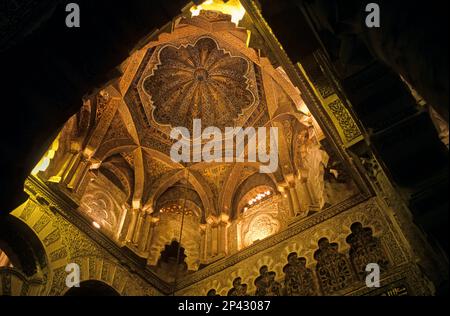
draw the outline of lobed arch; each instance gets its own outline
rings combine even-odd
[[[227,179],[224,183],[224,188],[232,188],[232,190],[222,190],[221,195],[220,193],[218,204],[220,209],[228,216],[232,217],[233,211],[233,199],[238,188],[239,183],[245,180],[253,175],[258,172],[261,163],[257,162],[244,162],[242,163],[235,163],[232,169],[228,174]],[[242,174],[245,167],[253,169],[252,173],[246,176],[244,180],[242,178]],[[271,174],[265,174],[271,181],[276,189],[276,185],[277,181],[275,175],[270,173]]]
[[[176,204],[182,206],[186,201],[186,208],[187,208],[193,211],[199,220],[204,220],[205,218],[203,210],[204,208],[200,197],[196,191],[191,187],[186,187],[179,185],[174,185],[169,188],[162,194],[158,198],[155,203],[154,213],[158,214],[162,208]]]
[[[180,169],[185,167],[182,164],[174,162],[169,156],[161,152],[151,148],[134,144],[119,144],[114,145],[115,140],[111,140],[104,143],[108,145],[99,152],[100,154],[95,155],[95,158],[100,162],[104,161],[110,157],[116,154],[123,153],[129,153],[139,148],[141,149],[153,159],[157,159],[175,169]]]
[[[192,171],[187,170],[189,169],[184,169],[176,172],[171,176],[156,184],[157,186],[152,188],[152,193],[149,197],[144,206],[143,209],[146,210],[150,209],[155,210],[156,202],[160,195],[164,193],[168,189],[178,182],[187,179],[189,183],[200,197],[204,208],[205,216],[215,215],[216,212],[212,198],[212,193],[210,189],[206,184],[201,181],[201,176]]]
[[[272,122],[282,122],[286,120],[292,119],[297,123],[296,126],[301,129],[302,128],[309,128],[310,126],[305,123],[305,115],[301,113],[296,112],[284,111],[279,111],[281,112],[276,111],[273,116],[271,120],[267,123],[269,124]]]
[[[242,199],[251,191],[257,188],[263,188],[265,192],[267,189],[271,189],[273,193],[277,191],[276,181],[275,183],[267,174],[256,173],[246,178],[239,186],[238,186],[233,195],[231,211],[231,218],[235,219],[239,217],[239,213]]]
[[[101,165],[99,169],[107,178],[111,180],[109,175],[107,173],[112,173],[114,177],[118,179],[120,181],[121,187],[118,188],[123,190],[126,196],[126,201],[128,201],[132,196],[132,187],[133,183],[132,182],[133,180],[127,172],[112,162],[107,161]],[[104,172],[105,169],[106,173]]]
[[[108,140],[108,141],[102,144],[98,151],[94,154],[93,158],[100,163],[110,157],[116,154],[123,153],[123,152],[128,153],[133,151],[140,146],[138,146],[130,141],[131,140],[120,140],[122,141],[114,140]]]

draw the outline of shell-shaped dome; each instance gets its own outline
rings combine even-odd
[[[202,119],[202,126],[215,126],[221,128],[233,126],[234,120],[256,101],[253,94],[248,88],[247,77],[249,70],[249,63],[245,58],[233,56],[219,47],[215,40],[208,38],[202,38],[192,45],[182,46],[178,48],[170,45],[163,47],[159,54],[159,63],[154,70],[152,75],[144,79],[143,88],[150,96],[153,103],[153,118],[160,124],[185,127],[191,130],[193,119]]]

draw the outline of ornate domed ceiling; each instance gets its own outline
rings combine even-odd
[[[198,16],[177,18],[169,32],[163,32],[132,54],[119,68],[121,75],[99,92],[87,97],[80,112],[68,121],[46,157],[49,168],[38,169],[37,175],[61,190],[61,196],[69,196],[77,213],[117,245],[133,253],[133,259],[140,264],[145,261],[150,271],[169,283],[243,250],[258,245],[289,230],[293,221],[302,220],[353,195],[357,189],[325,147],[327,140],[303,102],[301,94],[281,67],[275,68],[273,62],[259,45],[267,45],[263,40],[249,41],[255,30],[236,26],[227,14],[201,11]],[[223,156],[231,151],[234,159],[176,161],[170,157],[176,141],[170,137],[174,127],[184,127],[191,131],[192,139],[199,140],[192,131],[195,119],[201,119],[202,128],[217,127],[222,131],[222,142],[233,141],[229,151],[227,147],[216,150]],[[241,137],[225,131],[227,127],[256,129],[258,142],[251,136]],[[277,140],[274,145],[271,137],[261,136],[260,130],[276,127]],[[261,151],[269,157],[269,163],[275,160],[271,173],[260,173],[267,161]],[[258,151],[258,159],[247,159],[252,151]],[[210,141],[202,135],[203,149]],[[242,161],[237,152],[242,143]],[[178,248],[183,250],[183,255],[178,256]],[[190,146],[195,149],[194,140]]]
[[[261,68],[258,64],[258,57],[254,50],[247,47],[245,41],[247,37],[246,30],[237,28],[230,20],[229,16],[216,12],[206,12],[192,19],[182,18],[171,34],[162,34],[157,41],[149,43],[127,66],[129,74],[122,79],[128,81],[122,92],[135,120],[140,122],[145,135],[144,141],[158,137],[168,146],[172,145],[169,137],[172,127],[184,127],[192,131],[193,119],[202,119],[202,127],[215,126],[222,130],[226,127],[253,125],[257,119],[260,127],[269,120],[264,98],[261,98]]]
[[[222,213],[231,217],[240,216],[235,208],[246,203],[242,199],[255,183],[239,191],[242,183],[258,172],[260,163],[207,163],[203,162],[177,163],[170,159],[170,149],[175,141],[169,137],[171,128],[181,126],[191,129],[193,120],[199,118],[203,127],[251,127],[280,126],[280,149],[284,154],[279,154],[279,167],[276,172],[268,175],[260,185],[277,190],[302,162],[294,162],[299,144],[299,134],[315,135],[312,118],[300,110],[304,105],[299,92],[289,81],[284,73],[274,68],[269,60],[248,45],[248,31],[233,24],[228,16],[218,12],[202,11],[199,16],[183,18],[176,23],[171,33],[161,33],[158,38],[133,54],[122,66],[122,76],[112,85],[87,101],[80,114],[67,125],[63,133],[75,135],[75,143],[84,137],[83,153],[90,162],[89,168],[91,181],[83,188],[84,196],[79,197],[89,214],[94,214],[112,226],[119,222],[122,210],[130,208],[150,213],[158,212],[162,196],[168,192],[186,192],[170,190],[181,180],[187,179],[186,187],[199,195],[190,200],[203,211],[199,216],[203,221],[210,216],[218,216]],[[119,209],[114,216],[99,215],[92,211],[96,207],[102,210],[110,208]],[[114,203],[110,203],[111,196],[99,193],[103,187],[114,192]],[[92,201],[99,196],[107,202]],[[63,141],[70,147],[70,141]],[[69,132],[72,127],[75,133]]]
[[[79,200],[81,213],[96,223],[102,231],[119,243],[126,245],[141,256],[146,257],[151,266],[156,266],[161,250],[173,240],[179,238],[181,210],[192,215],[184,226],[187,238],[181,242],[186,250],[189,269],[197,269],[200,263],[226,252],[240,250],[283,229],[294,210],[306,215],[311,205],[317,208],[344,198],[353,193],[345,184],[325,183],[324,173],[330,157],[320,147],[317,124],[308,112],[299,92],[292,84],[282,70],[274,68],[270,60],[248,45],[248,32],[231,22],[230,16],[215,12],[202,12],[199,16],[179,19],[170,33],[161,33],[157,39],[138,50],[121,66],[122,76],[102,91],[88,99],[79,114],[67,123],[60,136],[60,147],[47,174],[60,179]],[[275,172],[263,175],[258,172],[262,162],[174,162],[169,155],[175,141],[169,137],[173,127],[185,127],[191,131],[194,119],[201,119],[203,128],[214,126],[223,129],[227,127],[277,127],[279,131],[277,159],[278,167]],[[218,237],[207,250],[199,251],[204,235]],[[231,237],[228,246],[223,241],[227,228]],[[299,176],[307,177],[302,183]]]
[[[152,114],[156,122],[163,125],[191,127],[193,119],[202,119],[202,124],[206,126],[215,126],[222,129],[227,126],[235,126],[236,119],[243,114],[243,110],[248,108],[254,104],[256,100],[255,95],[248,81],[254,80],[251,62],[242,57],[234,56],[219,47],[218,43],[212,37],[202,37],[192,44],[185,46],[176,47],[169,45],[162,47],[157,54],[158,62],[151,74],[143,79],[143,88],[151,100],[153,109]]]

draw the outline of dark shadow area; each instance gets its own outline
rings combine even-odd
[[[121,296],[115,289],[108,285],[100,281],[94,280],[87,280],[89,281],[84,281],[80,283],[80,287],[73,287],[66,292],[64,296]]]
[[[11,215],[0,218],[0,247],[6,254],[14,267],[20,270],[26,275],[30,277],[47,266],[45,251],[39,239],[36,235],[27,225]]]

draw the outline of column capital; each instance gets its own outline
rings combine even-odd
[[[206,220],[209,225],[216,224],[218,223],[218,218],[215,216],[211,215],[207,217]]]
[[[282,182],[277,183],[277,189],[280,193],[284,193],[285,192],[287,187],[288,187],[288,184],[284,181]]]
[[[133,209],[141,209],[141,203],[140,199],[133,199],[132,204]]]
[[[78,139],[76,140],[71,140],[70,145],[70,152],[74,154],[76,154],[82,151],[82,144],[80,140]]]
[[[82,158],[86,160],[85,161],[89,163],[89,169],[91,170],[95,170],[99,169],[102,163],[103,162],[95,158],[84,157]]]
[[[151,222],[154,224],[158,223],[160,220],[160,218],[152,215],[150,215]]]
[[[300,168],[297,172],[297,177],[300,181],[304,183],[305,182],[307,182],[308,178],[308,170],[304,168]]]
[[[219,218],[221,223],[227,223],[228,225],[229,221],[229,217],[230,218],[228,214],[222,213],[221,213]]]
[[[139,213],[140,209],[138,208],[131,207],[130,209],[133,214],[135,214]]]
[[[285,175],[286,183],[288,186],[292,186],[294,184],[295,186],[295,175],[294,173],[290,173]]]

